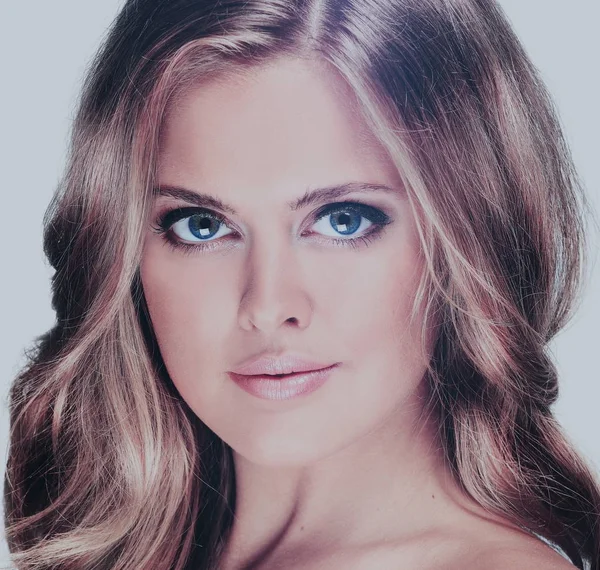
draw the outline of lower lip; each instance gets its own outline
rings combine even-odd
[[[308,394],[316,390],[323,385],[337,366],[337,364],[326,368],[315,371],[296,373],[283,376],[279,378],[267,375],[243,375],[230,372],[228,374],[243,390],[257,397],[268,400],[288,400],[299,396]]]

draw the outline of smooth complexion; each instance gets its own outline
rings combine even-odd
[[[423,265],[413,216],[396,168],[364,124],[349,88],[333,70],[300,60],[282,60],[243,76],[205,83],[182,96],[168,112],[161,143],[158,189],[147,234],[141,268],[142,283],[162,356],[177,390],[202,421],[234,449],[237,492],[236,518],[222,568],[240,568],[249,563],[261,568],[373,567],[434,568],[442,562],[464,568],[518,543],[555,561],[560,558],[542,543],[490,517],[457,489],[441,458],[433,427],[423,413],[424,374],[433,332],[427,346],[421,344],[421,322],[408,319]],[[228,377],[227,372],[252,355],[286,349],[319,361],[341,363],[318,390],[289,400],[269,401],[247,393]],[[387,189],[352,193],[292,210],[289,205],[311,191],[350,183],[384,185]],[[351,201],[354,209],[341,218],[322,213],[324,207]],[[207,211],[198,207],[200,194],[214,199]],[[358,229],[347,235],[335,230],[343,223]],[[371,241],[341,242],[363,236]]]

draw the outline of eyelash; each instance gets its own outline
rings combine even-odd
[[[375,239],[380,238],[385,227],[393,221],[389,216],[380,210],[360,201],[356,200],[330,203],[315,212],[313,224],[326,216],[349,210],[357,211],[363,217],[372,222],[367,234],[356,238],[323,238],[337,246],[341,246],[357,248],[360,241],[366,248]],[[171,228],[176,222],[194,215],[201,215],[215,220],[220,223],[227,225],[227,220],[220,215],[208,209],[196,207],[186,207],[169,210],[158,216],[151,230],[162,236],[168,245],[174,249],[186,253],[211,250],[218,246],[214,245],[220,240],[214,240],[205,242],[189,243],[183,242],[173,235]]]

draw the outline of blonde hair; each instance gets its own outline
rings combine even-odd
[[[28,365],[14,381],[10,395],[10,444],[4,491],[6,536],[18,569],[216,569],[235,510],[235,478],[230,447],[198,419],[178,394],[166,372],[148,318],[138,268],[155,175],[161,126],[170,103],[187,88],[230,74],[247,73],[280,57],[317,58],[339,72],[353,89],[370,126],[396,164],[409,193],[427,265],[414,306],[425,313],[424,333],[436,321],[440,330],[426,378],[430,391],[429,409],[438,419],[447,458],[464,490],[484,506],[559,546],[578,568],[600,569],[600,490],[594,476],[564,436],[550,409],[557,396],[557,374],[546,347],[570,316],[582,273],[585,202],[553,106],[539,77],[498,6],[491,0],[270,0],[173,1],[129,0],[118,16],[87,77],[72,134],[68,166],[47,214],[44,246],[55,272],[52,281],[56,326],[39,338]]]

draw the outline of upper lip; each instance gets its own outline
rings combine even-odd
[[[244,375],[281,374],[285,374],[317,370],[330,367],[338,363],[326,363],[292,353],[285,353],[277,355],[264,353],[258,357],[254,357],[246,361],[241,365],[231,370],[231,372]]]

